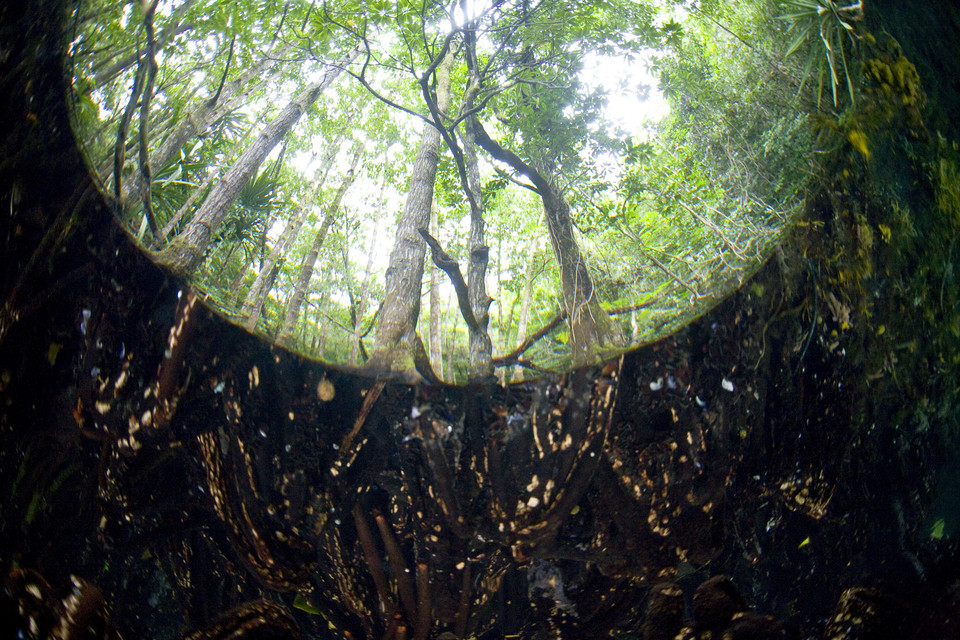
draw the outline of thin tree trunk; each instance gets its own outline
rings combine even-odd
[[[299,317],[304,298],[314,271],[315,264],[320,250],[324,243],[329,229],[339,208],[344,195],[354,180],[354,169],[362,152],[362,146],[355,153],[353,162],[333,200],[327,208],[326,213],[319,229],[315,235],[309,251],[303,261],[298,278],[286,310],[284,322],[278,336],[278,341],[282,343],[290,340]]]
[[[329,67],[320,82],[305,89],[268,124],[214,187],[184,231],[171,241],[170,245],[156,255],[159,262],[181,277],[190,277],[203,260],[204,253],[235,200],[267,156],[319,96],[340,74],[343,68],[355,58],[360,50],[354,49],[336,64]]]
[[[290,215],[283,231],[267,257],[263,260],[257,276],[246,295],[240,310],[241,317],[245,318],[243,326],[250,331],[254,330],[261,316],[263,305],[267,296],[272,288],[280,266],[280,258],[292,244],[300,231],[310,205],[312,205],[316,190],[312,189],[310,194]]]
[[[309,193],[293,211],[280,237],[262,264],[256,279],[245,297],[240,313],[245,318],[243,326],[252,332],[259,321],[266,298],[273,286],[280,267],[280,260],[283,255],[294,243],[322,186],[334,156],[329,153],[327,157],[329,161],[319,181],[311,188]]]
[[[165,242],[170,233],[174,229],[181,219],[193,206],[197,198],[209,187],[212,182],[220,177],[222,171],[222,167],[217,167],[215,171],[210,172],[201,184],[193,191],[184,204],[168,222],[161,231],[161,242]]]
[[[596,361],[596,349],[606,342],[611,324],[610,320],[599,304],[588,269],[587,262],[582,254],[574,233],[569,205],[552,183],[551,189],[542,195],[547,225],[555,257],[560,269],[561,285],[570,331],[569,342],[573,366],[588,364]]]
[[[376,251],[379,226],[374,225],[367,253],[367,261],[360,293],[360,297],[354,325],[354,339],[351,346],[350,362],[354,365],[358,364],[360,341],[363,331],[363,321],[369,301],[370,282],[372,278],[373,264]],[[382,204],[386,181],[386,177],[379,201]]]
[[[222,87],[218,99],[204,99],[192,111],[182,118],[178,125],[170,132],[150,155],[151,166],[159,168],[165,166],[184,146],[191,139],[204,133],[207,129],[221,118],[244,102],[250,94],[265,84],[279,73],[280,67],[277,59],[282,57],[292,49],[292,45],[286,45],[266,56],[235,79]],[[133,180],[125,187],[122,199],[126,204],[142,187],[140,180]]]
[[[441,312],[439,286],[440,270],[435,264],[431,263],[430,268],[430,289],[429,298],[430,302],[429,335],[430,361],[438,378],[443,379],[443,369],[441,335]],[[435,198],[431,208],[430,230],[432,237],[438,237],[438,215]]]
[[[447,345],[446,356],[447,356],[446,371],[449,381],[456,384],[455,358],[454,357],[457,347],[457,340],[456,325],[453,323],[448,323],[445,327],[444,331]],[[457,301],[455,292],[451,289],[446,303],[448,308],[452,308]]]
[[[536,237],[531,240],[528,251],[524,280],[524,284],[517,333],[514,347],[519,347],[522,343],[526,336],[529,317],[529,313],[532,297],[533,271],[538,245],[539,238]],[[523,367],[518,365],[514,370],[513,377],[514,382],[523,379]]]
[[[475,132],[477,143],[495,158],[510,165],[517,172],[528,176],[542,199],[547,226],[555,258],[559,266],[562,292],[569,329],[569,342],[573,367],[596,362],[598,347],[606,343],[610,335],[612,323],[599,304],[589,272],[586,260],[582,254],[574,232],[569,205],[556,185],[537,169],[491,139],[476,120]]]
[[[252,264],[252,257],[244,260],[242,265],[229,286],[229,309],[235,309],[237,304],[245,277]],[[227,256],[225,262],[231,257],[239,245],[235,244],[230,248]]]
[[[468,185],[471,195],[470,199],[471,219],[469,242],[469,256],[467,272],[468,290],[470,305],[475,321],[475,326],[469,326],[469,338],[470,380],[475,381],[483,381],[493,377],[492,344],[488,329],[489,325],[489,309],[492,299],[487,293],[485,281],[489,258],[489,248],[485,242],[485,225],[483,217],[480,175],[476,153],[473,120],[472,116],[466,120],[463,141],[463,152],[467,171]]]
[[[103,60],[92,65],[92,71],[96,85],[101,88],[110,82],[126,69],[138,62],[140,55],[136,50],[106,66],[109,60]],[[162,49],[170,39],[192,28],[192,24],[181,22],[183,18],[197,0],[185,0],[172,13],[167,24],[157,36],[156,41],[158,49]],[[131,45],[125,49],[131,49],[136,47]]]
[[[312,350],[317,356],[322,357],[325,344],[326,331],[314,331],[314,338],[312,342]],[[322,295],[317,304],[316,312],[313,324],[315,328],[323,326],[322,319],[324,307],[330,298],[326,295]]]
[[[148,223],[151,233],[152,244],[156,246],[159,242],[160,232],[153,211],[150,186],[152,182],[152,173],[148,148],[150,117],[150,107],[154,91],[155,80],[158,67],[156,59],[157,46],[153,21],[159,0],[154,0],[149,6],[144,5],[145,13],[143,23],[146,36],[146,46],[141,62],[146,64],[145,83],[140,100],[140,114],[139,147],[138,161],[140,170],[136,181],[140,186],[139,193],[143,208],[144,216]]]
[[[342,271],[342,281],[344,284],[348,298],[349,304],[350,324],[351,328],[356,327],[356,317],[358,304],[354,279],[353,269],[349,254],[350,250],[351,240],[349,236],[350,226],[347,216],[347,210],[344,210],[344,236],[341,245]]]
[[[414,379],[420,377],[415,373],[413,349],[419,315],[426,245],[418,230],[428,227],[439,155],[441,136],[435,126],[425,123],[416,158],[412,168],[406,201],[399,222],[385,277],[385,292],[373,352],[364,367],[377,374],[386,374],[396,370]],[[441,112],[446,112],[449,103],[450,73],[453,56],[449,54],[437,68],[437,105]]]
[[[330,306],[331,297],[329,288],[322,288],[316,304],[316,310],[312,324],[308,322],[303,323],[304,336],[308,328],[312,330],[313,337],[311,341],[309,351],[322,359],[329,332],[322,329],[324,325],[323,318],[325,311]],[[332,264],[328,260],[323,266],[320,276],[320,282],[329,282],[333,269]],[[309,315],[309,308],[303,313],[306,319]],[[304,338],[303,345],[306,350],[306,342]]]

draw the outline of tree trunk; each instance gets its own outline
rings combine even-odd
[[[212,125],[228,113],[242,104],[254,91],[263,86],[280,72],[280,65],[278,61],[292,49],[293,45],[285,45],[265,56],[258,62],[232,81],[223,86],[217,97],[202,100],[192,111],[182,118],[177,125],[150,154],[150,165],[156,169],[163,167],[180,151],[189,140],[204,133]],[[133,206],[144,184],[142,176],[136,175],[124,182],[122,189],[121,206],[126,209]],[[133,215],[129,212],[125,215]]]
[[[325,241],[328,231],[339,208],[342,198],[351,185],[354,179],[354,169],[362,153],[362,146],[355,152],[351,166],[346,174],[342,183],[328,207],[320,228],[315,235],[310,249],[305,257],[292,295],[287,307],[283,324],[277,338],[279,342],[288,342],[292,337],[314,269],[319,252]]]
[[[350,363],[355,365],[358,364],[360,341],[363,331],[363,321],[369,301],[369,293],[370,285],[373,269],[373,263],[376,251],[377,243],[377,235],[378,227],[374,226],[373,232],[367,252],[367,261],[361,286],[357,311],[356,312],[354,324],[354,337],[351,347]],[[383,200],[381,192],[381,202]]]
[[[516,338],[514,347],[519,347],[526,337],[530,306],[532,298],[533,271],[538,245],[539,237],[536,237],[531,240],[528,251],[524,280],[524,286],[523,290]],[[519,381],[523,379],[524,368],[518,365],[514,368],[513,381]]]
[[[568,318],[569,340],[573,366],[585,365],[596,361],[596,348],[605,343],[609,333],[611,321],[599,304],[588,269],[587,263],[581,252],[575,236],[568,203],[551,182],[550,188],[541,194],[548,229],[555,258],[559,266],[564,306]]]
[[[448,324],[443,332],[443,337],[446,342],[446,354],[447,360],[445,370],[450,381],[456,382],[455,354],[457,353],[457,344],[456,325],[452,324]],[[457,303],[455,292],[451,289],[448,294],[447,306],[451,308]]]
[[[269,154],[319,96],[340,74],[343,68],[355,58],[359,50],[353,49],[335,65],[329,67],[320,82],[312,85],[303,91],[281,111],[279,115],[267,125],[226,173],[221,182],[214,187],[184,231],[171,241],[170,245],[156,255],[159,262],[181,277],[190,277],[203,260],[204,253],[214,237],[215,233],[243,188]]]
[[[569,205],[554,182],[545,176],[548,172],[542,172],[492,140],[478,121],[474,119],[476,142],[496,159],[508,164],[517,172],[528,176],[542,200],[547,227],[560,272],[562,294],[569,327],[569,343],[573,367],[594,362],[597,358],[596,349],[607,341],[612,324],[596,298],[586,260],[582,255],[574,232]]]
[[[166,239],[186,213],[191,209],[196,200],[210,185],[215,180],[221,176],[222,168],[217,166],[190,195],[184,204],[161,230],[161,242],[165,242]],[[138,234],[138,240],[140,240],[140,234]]]
[[[441,135],[434,126],[425,123],[417,154],[411,173],[407,197],[398,226],[385,277],[385,297],[378,324],[373,353],[364,367],[376,374],[385,374],[392,371],[403,372],[411,378],[417,378],[413,362],[413,342],[416,337],[416,327],[419,314],[426,245],[417,230],[428,227],[441,141]],[[437,70],[437,106],[444,113],[449,105],[450,70],[453,56],[447,56]]]
[[[469,240],[469,254],[467,274],[469,302],[477,325],[469,328],[469,348],[470,370],[469,378],[473,381],[489,380],[493,375],[492,352],[492,344],[488,329],[489,325],[489,307],[493,299],[487,294],[485,280],[489,257],[489,248],[485,242],[485,237],[480,176],[476,152],[473,118],[468,118],[465,122],[463,141],[463,151],[467,171],[471,220]]]
[[[280,266],[280,258],[294,242],[305,220],[309,208],[313,203],[318,189],[313,188],[309,195],[291,214],[281,235],[262,264],[255,280],[244,299],[240,312],[241,316],[245,318],[243,325],[250,331],[254,330],[261,316],[263,304],[273,285]]]
[[[443,379],[443,367],[441,337],[441,310],[439,284],[440,270],[435,264],[431,263],[430,268],[430,291],[429,295],[430,305],[429,330],[429,339],[430,361],[438,378]],[[438,237],[438,214],[435,199],[431,208],[430,232],[433,237]]]
[[[377,243],[379,232],[379,226],[375,224],[372,229],[372,233],[367,251],[367,258],[354,325],[354,337],[351,347],[350,364],[357,365],[360,353],[360,341],[363,335],[363,321],[369,302],[370,283],[372,278],[374,260],[376,253]],[[378,210],[382,207],[385,201],[385,194],[389,175],[384,171],[382,176],[381,189],[376,205]]]
[[[243,259],[243,263],[229,286],[229,308],[235,310],[246,275],[252,264],[252,256]],[[232,245],[224,261],[225,264],[231,258],[239,244]]]
[[[272,289],[280,268],[280,260],[284,253],[293,245],[308,215],[309,209],[314,204],[316,197],[323,185],[334,158],[332,151],[326,155],[321,178],[312,186],[300,205],[295,208],[277,242],[262,262],[257,276],[246,296],[239,314],[245,318],[243,326],[252,332],[259,321],[266,298]]]

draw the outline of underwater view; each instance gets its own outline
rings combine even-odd
[[[0,639],[419,639],[960,639],[960,174],[960,10],[951,2],[792,0],[603,0],[314,1],[310,0],[15,0],[0,8],[0,360]]]

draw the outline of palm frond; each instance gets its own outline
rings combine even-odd
[[[841,83],[840,68],[851,103],[855,103],[854,88],[847,59],[848,40],[850,49],[855,48],[859,37],[853,23],[863,18],[863,2],[857,2],[842,6],[832,0],[781,0],[781,5],[792,10],[776,17],[790,24],[789,31],[797,31],[784,54],[788,56],[794,54],[812,40],[811,34],[816,30],[822,47],[811,45],[808,60],[803,69],[799,93],[804,89],[815,65],[820,80],[817,97],[818,106],[822,98],[824,75],[829,72],[834,108],[839,105],[838,89]]]

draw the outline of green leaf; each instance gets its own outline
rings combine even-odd
[[[292,604],[293,608],[300,610],[311,615],[321,615],[322,611],[315,605],[308,600],[303,594],[298,592],[295,596]]]

